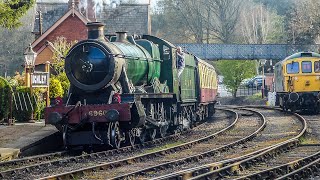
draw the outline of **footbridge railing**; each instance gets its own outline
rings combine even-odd
[[[319,52],[320,48],[320,44],[308,45],[286,44],[194,44],[175,44],[182,47],[187,51],[203,59],[212,60],[236,60],[259,59],[264,59],[281,60],[288,56],[298,52],[304,51],[308,51]]]

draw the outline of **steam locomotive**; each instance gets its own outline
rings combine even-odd
[[[117,32],[117,36],[112,36],[108,39],[104,35],[104,24],[97,22],[87,23],[88,33],[88,39],[79,42],[72,47],[65,59],[65,71],[71,85],[66,102],[62,105],[51,106],[45,109],[45,122],[56,126],[62,134],[64,146],[91,145],[103,145],[118,148],[123,144],[133,145],[137,142],[143,142],[190,128],[198,122],[214,115],[217,90],[217,78],[215,70],[211,65],[189,53],[185,52],[184,56],[186,65],[180,77],[177,76],[176,57],[176,47],[168,41],[149,35],[138,37],[128,36],[126,32]]]

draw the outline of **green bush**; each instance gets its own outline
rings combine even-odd
[[[12,93],[12,89],[10,85],[7,80],[1,77],[0,78],[0,120],[4,120],[2,119],[7,118],[10,112],[10,103]]]
[[[63,96],[60,97],[64,97],[67,96],[68,91],[70,86],[70,83],[67,77],[65,72],[63,72],[57,75],[53,75],[51,79],[58,79],[61,84],[63,91]]]
[[[59,80],[58,79],[53,77],[54,78],[50,78],[50,94],[49,92],[50,98],[63,97],[64,91],[62,86]]]

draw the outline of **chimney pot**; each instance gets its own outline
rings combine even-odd
[[[127,31],[118,31],[120,32],[116,32],[117,36],[117,37],[116,41],[119,42],[128,42],[127,37]]]
[[[104,28],[105,24],[100,22],[90,22],[86,25],[88,29],[88,39],[98,39],[102,40],[106,39],[104,37]]]

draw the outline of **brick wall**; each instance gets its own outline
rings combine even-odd
[[[104,9],[104,11],[99,14],[97,14],[97,21],[100,21],[106,24],[105,30],[105,34],[115,34],[115,32],[120,31],[128,31],[128,34],[151,34],[151,29],[150,8],[148,4],[122,4],[115,8],[114,9],[110,8]]]
[[[52,59],[53,53],[50,49],[49,47],[46,47],[41,53],[37,55],[35,64],[37,65],[40,64],[45,64],[46,61],[52,62]]]
[[[73,17],[71,14],[67,19],[63,22],[44,39],[33,49],[36,51],[43,46],[46,41],[54,42],[58,36],[62,36],[66,38],[68,42],[75,40],[79,41],[82,40],[87,39],[87,28],[83,22],[76,16]]]

